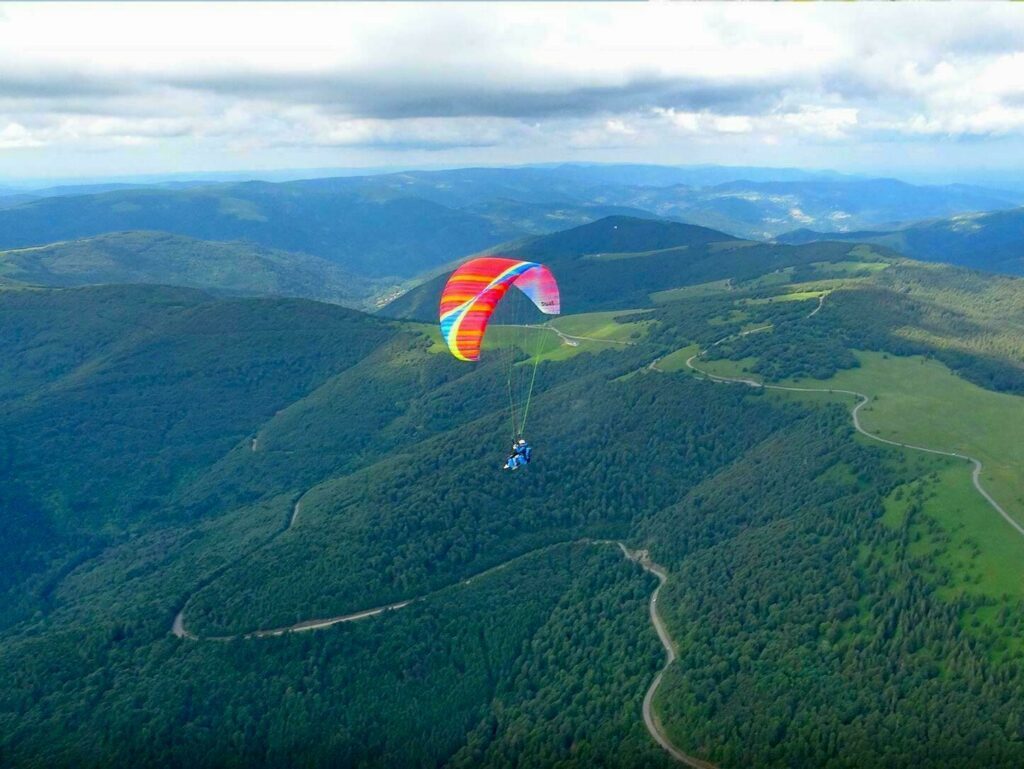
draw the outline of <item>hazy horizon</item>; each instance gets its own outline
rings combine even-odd
[[[0,176],[0,191],[34,191],[52,188],[119,184],[140,186],[195,182],[212,184],[251,181],[284,182],[318,178],[369,176],[400,173],[451,171],[472,168],[513,169],[534,168],[552,168],[560,166],[640,166],[683,169],[737,169],[737,180],[743,178],[739,172],[755,169],[767,175],[774,171],[780,172],[780,176],[797,172],[849,181],[888,178],[918,185],[938,185],[961,184],[1008,190],[1024,188],[1024,178],[1011,170],[998,172],[985,169],[972,169],[956,173],[888,173],[883,169],[847,172],[831,168],[713,163],[686,164],[644,163],[622,163],[580,160],[566,160],[546,163],[504,164],[475,164],[409,165],[350,167],[320,167],[316,168],[282,167],[236,169],[201,169],[160,173],[118,173],[71,176],[12,177]]]

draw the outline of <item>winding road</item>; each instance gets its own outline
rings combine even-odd
[[[666,672],[677,658],[676,646],[659,612],[658,603],[660,592],[668,580],[668,574],[664,568],[651,560],[647,550],[631,550],[621,541],[581,539],[570,542],[558,542],[530,551],[450,585],[398,602],[332,617],[307,620],[286,626],[221,636],[199,636],[188,631],[185,625],[185,612],[195,592],[173,619],[171,631],[175,637],[197,641],[225,642],[234,640],[277,637],[292,633],[314,631],[343,623],[364,620],[397,610],[426,599],[456,585],[467,585],[479,578],[507,567],[513,563],[543,550],[575,543],[599,545],[616,545],[625,557],[656,577],[659,583],[650,596],[649,611],[651,622],[665,651],[665,662],[652,681],[643,698],[642,714],[645,725],[651,736],[675,761],[695,769],[716,769],[714,764],[686,753],[672,743],[653,708],[654,698]],[[996,512],[1023,537],[1024,529],[991,495],[981,484],[982,464],[980,460],[964,454],[894,441],[869,432],[860,422],[860,411],[870,400],[869,396],[860,392],[842,389],[798,387],[768,384],[747,378],[718,376],[700,368],[694,363],[711,348],[739,336],[744,336],[772,328],[770,324],[749,329],[723,338],[686,359],[686,366],[697,374],[713,382],[725,384],[739,384],[754,388],[797,392],[836,393],[856,397],[858,401],[851,411],[853,425],[857,431],[868,438],[885,444],[969,461],[973,464],[972,483],[976,489]],[[568,345],[577,346],[581,340],[627,345],[632,342],[570,335],[550,325],[545,325]],[[304,494],[294,504],[287,523],[261,546],[266,546],[297,524]],[[816,306],[806,318],[810,318],[821,312],[826,295],[821,295]],[[207,584],[232,565],[235,561],[212,574]],[[648,365],[649,370],[658,371],[658,357]],[[258,443],[254,437],[250,448],[255,451]]]
[[[402,601],[345,614],[324,618],[309,619],[290,625],[266,629],[260,629],[238,634],[214,636],[199,636],[188,631],[184,624],[184,614],[189,602],[178,612],[173,622],[171,633],[177,637],[200,641],[231,641],[239,639],[247,639],[277,637],[290,633],[303,632],[324,629],[338,624],[366,619],[391,611],[403,608],[413,603],[422,601],[456,585],[469,585],[475,580],[501,570],[518,561],[537,553],[576,542],[595,544],[612,544],[608,542],[583,539],[557,542],[531,550],[454,583]],[[289,525],[285,531],[292,529],[299,516],[301,498],[294,506]],[[262,545],[269,544],[273,538]]]
[[[749,378],[727,377],[712,374],[695,366],[694,361],[708,351],[706,349],[697,352],[686,360],[687,367],[713,382],[731,384],[741,384],[753,388],[797,392],[832,393],[850,395],[860,399],[851,411],[852,422],[857,431],[868,438],[889,445],[968,461],[973,464],[972,483],[975,488],[992,508],[1020,535],[1024,536],[1024,527],[1003,508],[981,484],[982,463],[979,459],[962,453],[946,451],[887,439],[868,431],[861,423],[859,412],[872,399],[866,394],[852,390],[829,388],[811,388],[766,384]],[[717,346],[737,336],[742,336],[766,329],[771,326],[762,326],[717,340],[711,347]],[[821,295],[813,312],[806,316],[809,320],[822,309],[825,295]],[[652,369],[657,370],[652,362]]]
[[[668,575],[665,569],[651,560],[647,550],[629,551],[622,542],[617,542],[624,554],[658,579],[659,584],[652,593],[649,603],[649,612],[651,621],[666,652],[665,663],[656,675],[645,694],[642,707],[643,720],[653,739],[675,760],[695,769],[718,769],[714,764],[685,753],[672,743],[653,709],[653,700],[666,672],[676,659],[677,651],[675,643],[668,631],[658,611],[658,598],[661,590],[668,581]]]
[[[204,640],[223,641],[232,640],[238,636],[199,637],[187,630],[185,626],[185,611],[196,594],[228,569],[236,565],[256,551],[269,545],[283,534],[291,530],[296,524],[301,508],[302,502],[308,491],[299,496],[293,505],[286,525],[279,529],[255,549],[216,569],[188,598],[173,619],[171,633],[178,638],[193,640]],[[258,637],[263,631],[254,631],[244,637]],[[266,631],[269,635],[280,634],[273,631]],[[388,607],[382,607],[380,611],[384,610]]]
[[[647,550],[631,551],[622,541],[582,539],[554,543],[527,552],[459,581],[456,585],[467,585],[484,576],[501,570],[518,561],[540,552],[569,544],[616,545],[627,559],[639,565],[658,579],[658,585],[652,593],[649,602],[649,612],[652,624],[666,653],[665,663],[656,675],[645,694],[642,707],[643,720],[653,739],[674,759],[696,769],[716,769],[715,765],[685,753],[675,746],[671,741],[653,710],[653,699],[667,669],[676,660],[676,646],[658,611],[658,595],[668,579],[667,570],[651,560]],[[170,633],[179,638],[195,641],[227,642],[236,640],[278,637],[286,634],[319,630],[343,623],[363,620],[403,608],[415,602],[422,601],[453,586],[449,585],[412,598],[391,604],[327,618],[306,620],[292,625],[231,635],[211,636],[198,636],[185,628],[185,611],[189,602],[175,615]],[[288,526],[264,544],[269,544],[275,538],[295,525],[301,508],[302,496],[294,504]]]

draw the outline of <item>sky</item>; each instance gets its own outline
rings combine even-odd
[[[1024,169],[1024,9],[1017,4],[931,3],[841,4],[595,3],[135,3],[0,3],[0,180],[326,167],[442,167],[575,161],[784,166],[948,179],[1018,173]]]

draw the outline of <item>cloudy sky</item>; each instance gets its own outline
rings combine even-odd
[[[786,165],[869,172],[953,174],[975,169],[1024,170],[1024,8],[1009,4],[582,4],[541,3],[147,4],[0,4],[0,178],[61,177],[280,168],[508,164],[573,160]]]

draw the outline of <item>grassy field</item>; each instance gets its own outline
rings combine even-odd
[[[787,267],[760,276],[754,279],[742,282],[743,287],[760,289],[780,287],[792,282],[792,276],[794,269],[791,267]]]
[[[857,352],[861,367],[840,372],[833,378],[821,382],[822,386],[856,390],[871,395],[874,400],[860,411],[864,428],[890,440],[973,455],[984,464],[982,483],[1018,521],[1024,521],[1024,425],[1024,398],[985,390],[955,375],[941,363],[917,357],[899,357],[869,352]],[[1017,535],[1001,521],[1007,535]]]
[[[626,310],[563,316],[549,323],[565,334],[590,338],[566,342],[553,329],[542,326],[524,327],[504,326],[499,324],[489,325],[484,339],[483,354],[514,345],[528,355],[539,355],[541,360],[564,360],[582,352],[599,352],[611,345],[619,346],[642,341],[646,334],[651,321],[621,322],[616,319],[624,319],[643,310]],[[405,326],[421,333],[431,341],[430,353],[446,353],[447,349],[435,324],[423,323],[409,323]]]
[[[660,291],[650,294],[650,299],[656,303],[661,304],[688,299],[701,298],[711,295],[723,293],[731,290],[731,279],[724,279],[715,281]]]
[[[417,322],[404,322],[402,327],[418,332],[430,340],[431,344],[427,351],[431,353],[441,353],[446,352],[449,350],[443,341],[438,324]]]
[[[561,352],[561,348],[565,346],[557,335],[552,330],[541,327],[528,328],[494,325],[489,327],[485,336],[482,354],[506,348],[511,345],[519,347],[521,351],[531,356],[538,352],[542,359],[547,359]],[[406,323],[405,327],[423,334],[432,343],[427,352],[440,354],[449,352],[437,325],[428,323]],[[579,351],[569,347],[570,355]]]
[[[658,369],[665,372],[672,372],[689,370],[685,363],[690,357],[698,352],[699,348],[698,344],[693,344],[686,347],[682,348],[662,357],[657,364]]]
[[[583,258],[587,260],[598,261],[610,261],[640,258],[671,253],[682,253],[689,249],[689,245],[682,245],[661,249],[639,252],[625,252],[603,253],[587,254]]]
[[[779,294],[769,297],[764,297],[746,300],[743,302],[746,304],[761,304],[777,302],[798,301],[816,300],[820,297],[829,293],[827,290],[819,289],[817,290],[802,290]]]
[[[612,347],[622,347],[644,341],[651,321],[621,322],[615,319],[624,319],[643,310],[618,311],[598,312],[564,316],[551,321],[549,325],[570,336],[587,338],[566,340],[561,338],[551,328],[543,331],[550,336],[553,346],[546,346],[540,359],[553,361],[564,360],[582,352],[592,352],[597,353]]]
[[[735,377],[752,379],[760,381],[760,377],[749,373],[749,367],[756,363],[756,358],[750,357],[734,361],[726,359],[716,360],[703,360],[695,361],[695,365],[700,369],[714,375],[724,377]]]
[[[943,364],[918,357],[898,357],[881,353],[857,352],[861,367],[840,372],[829,380],[795,380],[781,384],[854,390],[870,395],[873,400],[860,411],[862,425],[870,432],[890,440],[975,456],[983,462],[982,483],[1016,520],[1024,521],[1024,450],[1024,398],[987,391],[953,374]],[[934,562],[954,575],[955,589],[997,597],[1005,594],[1024,598],[1024,539],[993,510],[971,484],[972,465],[962,460],[928,456],[908,448],[906,457],[930,463],[920,479],[923,515],[911,522],[912,552]],[[701,361],[700,368],[720,376],[759,379],[743,370],[754,364],[754,357],[736,361]],[[889,501],[885,521],[898,527],[907,511],[905,488]],[[808,399],[837,398],[852,407],[849,397],[775,392],[776,397]]]
[[[804,271],[804,280],[798,283],[794,282],[794,268],[787,267],[745,282],[738,288],[758,290],[778,290],[777,295],[749,300],[755,303],[774,301],[797,301],[805,299],[815,299],[833,289],[861,281],[891,266],[889,262],[861,261],[853,259],[848,261],[811,263]],[[730,278],[650,293],[650,298],[656,305],[726,293],[738,289]],[[810,277],[806,277],[809,269]]]
[[[639,310],[622,310],[586,313],[561,316],[551,321],[550,325],[569,335],[591,337],[604,340],[627,341],[636,341],[646,335],[646,328],[651,321],[644,320],[633,322],[628,321],[628,316],[643,312]]]
[[[920,478],[897,489],[888,497],[883,522],[896,530],[908,524],[910,553],[931,566],[946,570],[954,579],[941,591],[949,597],[961,591],[998,598],[1007,595],[1017,598],[1024,597],[1024,572],[1019,568],[1024,555],[1024,538],[1007,536],[1005,523],[976,491],[970,481],[971,467],[968,463],[949,458],[933,457],[904,449],[908,460],[923,465]],[[920,514],[906,521],[916,496],[921,500]]]
[[[874,273],[887,269],[891,265],[887,262],[843,261],[836,262],[820,262],[812,263],[812,266],[819,272],[823,274],[852,275],[860,275]]]
[[[977,457],[983,464],[982,482],[1007,510],[1019,520],[1024,521],[1024,419],[1024,398],[985,390],[957,376],[941,363],[919,357],[900,357],[874,352],[856,352],[861,367],[842,371],[828,380],[797,380],[781,384],[855,390],[872,396],[872,402],[860,410],[861,421],[866,430],[888,439]],[[753,365],[755,358],[736,360],[701,361],[700,368],[717,375],[758,379],[743,370]]]

